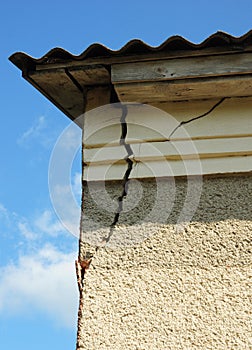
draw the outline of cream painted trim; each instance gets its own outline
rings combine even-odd
[[[187,121],[209,110],[218,101],[214,100],[178,103],[165,103],[162,110],[141,105],[137,106],[129,106],[127,118],[127,136],[124,142],[129,143],[133,153],[130,158],[134,164],[129,178],[147,178],[152,177],[239,173],[252,171],[252,97],[248,98],[241,98],[227,99],[207,116],[180,127],[173,134],[172,131],[183,121]],[[125,159],[128,155],[124,145],[120,145],[121,127],[120,120],[121,112],[120,108],[107,107],[98,111],[92,111],[86,115],[84,130],[84,179],[89,181],[108,180],[122,180],[127,169],[127,165]]]
[[[146,143],[130,144],[133,151],[134,157],[133,157],[136,162],[163,160],[196,159],[240,156],[252,155],[252,135],[251,137],[236,138],[236,139],[231,138],[215,139],[195,140],[156,142]],[[116,147],[107,147],[87,149],[84,152],[85,163],[96,165],[111,164],[118,162],[125,163],[124,159],[128,154],[123,146],[118,146]]]
[[[151,161],[143,163],[140,162],[134,163],[130,178],[154,178],[169,176],[169,177],[188,176],[219,174],[227,174],[251,172],[252,170],[252,156],[244,156],[240,157],[213,158],[197,160],[171,161]],[[127,164],[121,164],[114,165],[98,165],[89,166],[84,168],[84,180],[90,181],[111,180],[119,180],[123,179],[124,174],[127,168]]]

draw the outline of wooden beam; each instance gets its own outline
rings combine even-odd
[[[252,75],[237,76],[210,78],[187,79],[181,80],[144,82],[132,83],[119,83],[114,85],[117,93],[122,102],[131,102],[150,103],[170,101],[183,101],[197,99],[210,99],[226,97],[233,97],[252,96]]]
[[[87,88],[85,94],[85,98],[86,102],[85,107],[85,112],[87,112],[93,109],[106,105],[110,103],[111,89],[109,85],[106,85],[102,86],[92,86]]]
[[[54,104],[67,115],[73,120],[83,113],[84,109],[84,103],[83,94],[73,82],[66,74],[64,69],[58,69],[58,70],[42,72],[33,72],[29,74],[29,77],[24,77],[28,80],[44,95]]]
[[[86,86],[97,85],[109,84],[110,82],[110,74],[108,70],[103,66],[99,65],[91,65],[93,66],[87,65],[89,66],[79,67],[74,67],[68,68],[68,72],[75,78],[82,87]]]
[[[112,65],[111,70],[112,83],[140,82],[149,81],[159,81],[190,78],[197,77],[232,75],[243,74],[252,74],[252,53],[237,53],[234,54],[214,56],[194,57],[150,61],[148,62],[140,62],[132,64],[129,63],[117,64]]]

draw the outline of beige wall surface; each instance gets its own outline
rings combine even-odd
[[[129,183],[128,194],[123,203],[124,209],[121,213],[116,228],[109,232],[109,227],[113,221],[117,200],[123,185],[119,182],[84,184],[84,215],[82,219],[83,239],[81,254],[83,258],[91,253],[93,257],[84,279],[83,310],[79,324],[80,336],[78,342],[78,349],[252,349],[251,295],[252,227],[252,176],[237,176],[232,177],[174,180],[169,179],[133,180]],[[105,246],[103,238],[110,234],[110,238]]]

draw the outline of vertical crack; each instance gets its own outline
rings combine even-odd
[[[102,241],[100,246],[96,247],[96,252],[101,246],[102,245],[104,245],[109,242],[110,239],[119,220],[120,215],[123,210],[123,203],[124,199],[127,195],[128,191],[130,173],[131,173],[133,166],[133,162],[130,158],[133,154],[132,148],[131,148],[130,144],[126,144],[127,131],[128,131],[126,119],[128,113],[128,109],[126,105],[120,103],[119,105],[122,110],[122,114],[120,119],[121,129],[120,145],[123,145],[127,153],[126,157],[124,159],[127,164],[127,167],[122,180],[122,191],[120,195],[118,196],[117,200],[118,206],[116,212],[115,211],[113,222],[111,223],[109,233],[107,237],[104,237]]]
[[[100,245],[96,247],[95,251],[99,251],[97,250],[111,240],[110,239],[119,220],[120,214],[123,209],[123,199],[127,196],[129,183],[129,179],[133,166],[133,161],[129,158],[134,154],[130,145],[126,143],[127,131],[127,124],[126,119],[128,112],[127,106],[120,103],[118,103],[115,105],[121,107],[122,113],[120,120],[121,128],[120,145],[123,145],[127,153],[126,157],[124,159],[127,164],[127,167],[122,180],[122,190],[120,195],[117,199],[118,206],[114,216],[113,222],[111,223],[109,232],[108,236],[103,239]],[[79,253],[78,258],[75,262],[76,273],[78,289],[79,289],[79,299],[78,320],[76,345],[76,349],[78,350],[82,348],[82,321],[84,317],[84,279],[85,275],[91,264],[94,254],[90,252],[86,252],[84,258],[81,253],[82,235],[82,228],[81,230],[79,240]],[[84,209],[84,192],[82,189],[82,213]],[[66,69],[66,74],[72,79],[71,75]],[[114,94],[113,95],[113,99],[118,97]],[[82,227],[82,217],[81,219],[80,227]]]
[[[124,159],[127,165],[122,181],[122,190],[117,199],[117,208],[114,214],[113,220],[110,226],[108,235],[102,239],[101,243],[95,249],[96,252],[110,241],[120,217],[120,215],[123,210],[123,202],[128,193],[129,179],[133,166],[133,162],[130,156],[133,156],[131,145],[126,143],[126,139],[128,130],[126,119],[128,112],[127,104],[118,103],[115,105],[120,107],[122,111],[120,122],[121,128],[120,145],[123,145],[127,153],[126,157]],[[79,241],[79,256],[75,263],[77,282],[80,295],[78,315],[78,324],[76,348],[77,350],[81,348],[82,335],[81,331],[84,312],[84,279],[86,272],[89,268],[93,257],[92,253],[86,252],[84,259],[81,255],[82,232]],[[226,99],[230,97],[224,97],[214,105],[206,112],[198,116],[192,118],[186,121],[181,122],[173,129],[168,138],[168,141],[174,133],[183,125],[187,124],[204,117],[208,115]],[[79,89],[82,92],[82,87],[77,84],[73,76],[66,69],[66,73]],[[117,96],[114,90],[111,91],[114,92],[112,99],[118,100]],[[84,195],[83,193],[82,203],[84,203]],[[141,143],[139,146],[139,151],[140,149]]]

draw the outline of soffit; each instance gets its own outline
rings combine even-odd
[[[115,81],[115,72],[122,71],[123,65],[145,62],[150,66],[151,62],[162,60],[163,67],[166,59],[172,59],[174,65],[177,59],[192,61],[193,57],[219,56],[222,61],[227,55],[234,58],[233,54],[248,54],[252,52],[252,30],[240,37],[235,37],[223,32],[218,32],[210,36],[201,43],[195,44],[180,36],[173,36],[169,38],[158,47],[152,47],[141,41],[136,39],[130,41],[119,50],[114,51],[100,44],[93,44],[79,55],[74,55],[61,48],[54,48],[40,58],[34,58],[24,53],[18,52],[14,54],[8,59],[22,71],[23,77],[27,80],[70,118],[74,120],[84,111],[107,102],[113,102],[112,94],[115,90],[121,101],[129,100],[137,100],[144,103],[151,103],[152,95],[154,103],[160,100],[172,99],[176,101],[194,98],[207,98],[209,91],[217,91],[216,96],[225,91],[226,95],[234,91],[235,96],[243,96],[248,90],[252,83],[252,76],[250,70],[246,66],[244,71],[232,72],[233,77],[227,76],[224,82],[222,79],[223,73],[209,76],[180,76],[173,78],[165,76],[144,81],[141,77],[132,82],[128,77],[124,80],[117,76]],[[244,87],[236,90],[237,86]],[[246,62],[250,59],[246,55]],[[228,65],[226,69],[230,74]],[[98,93],[103,95],[97,97]]]

